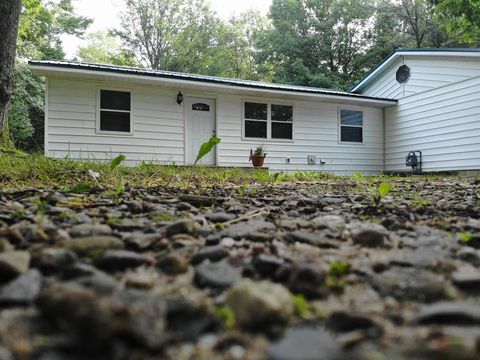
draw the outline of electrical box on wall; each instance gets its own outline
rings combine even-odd
[[[307,160],[308,164],[311,165],[315,165],[317,161],[316,156],[314,155],[308,155]]]

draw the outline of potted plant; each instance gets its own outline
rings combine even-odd
[[[264,163],[264,158],[265,160],[266,154],[262,146],[258,146],[255,150],[255,151],[250,150],[250,155],[249,160],[252,161],[252,165],[255,167],[262,167]]]

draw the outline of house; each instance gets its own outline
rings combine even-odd
[[[377,174],[383,171],[406,171],[405,157],[412,150],[422,150],[423,171],[480,169],[480,51],[469,49],[425,49],[421,50],[399,49],[373,70],[349,92],[309,87],[275,84],[155,70],[61,61],[29,61],[33,73],[47,77],[45,124],[45,154],[51,157],[107,160],[124,153],[129,164],[137,164],[141,161],[182,165],[192,164],[201,144],[215,134],[222,142],[201,162],[206,165],[249,167],[249,151],[260,145],[264,147],[268,155],[264,165],[274,171],[314,170],[345,174],[356,173]]]

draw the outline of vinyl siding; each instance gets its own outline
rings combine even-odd
[[[428,171],[461,170],[475,170],[480,169],[480,76],[461,81],[401,99],[396,107],[390,107],[385,110],[385,127],[386,157],[385,162],[387,171],[406,170],[405,163],[405,157],[410,150],[420,150],[423,154],[423,170]]]
[[[398,99],[440,87],[480,75],[480,59],[476,58],[429,56],[407,56],[402,56],[379,76],[374,82],[366,87],[362,92],[364,95]],[[399,84],[396,80],[395,74],[399,66],[405,64],[410,67],[411,73],[410,79],[405,84]]]
[[[46,155],[59,158],[68,157],[77,159],[108,160],[124,153],[130,166],[143,160],[164,164],[184,164],[184,107],[175,103],[178,88],[165,88],[158,86],[131,85],[89,80],[79,80],[60,78],[50,78],[48,88]],[[303,170],[326,171],[338,174],[352,174],[358,171],[373,174],[383,171],[384,154],[383,125],[383,109],[369,106],[353,106],[317,101],[293,100],[287,95],[281,98],[255,98],[255,101],[265,101],[290,104],[294,107],[294,142],[250,141],[242,140],[242,101],[249,98],[240,95],[220,93],[201,94],[184,92],[185,96],[202,96],[216,99],[217,135],[222,139],[217,148],[217,165],[251,167],[248,157],[250,149],[263,144],[268,154],[264,165],[275,171],[288,171]],[[97,91],[98,87],[126,89],[132,92],[133,135],[108,135],[96,133]],[[338,108],[362,110],[364,114],[364,142],[360,144],[339,144]],[[317,155],[317,165],[307,165],[307,155]],[[323,166],[319,164],[320,159],[326,162]],[[290,163],[285,162],[290,157]]]

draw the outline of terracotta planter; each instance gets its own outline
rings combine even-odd
[[[252,165],[255,167],[262,167],[264,163],[265,155],[258,155],[252,154],[251,157]]]

